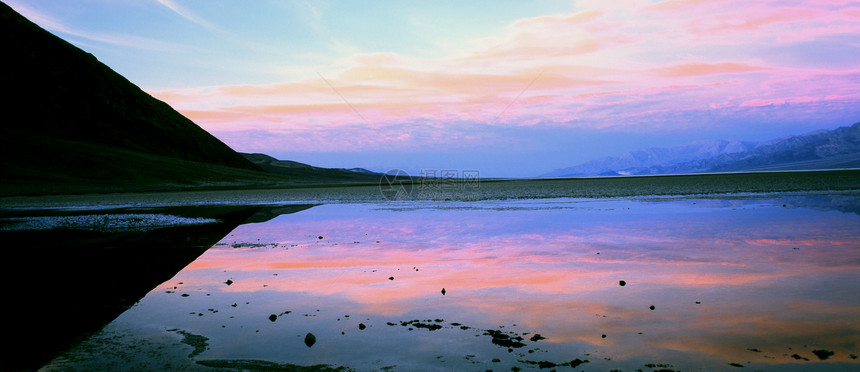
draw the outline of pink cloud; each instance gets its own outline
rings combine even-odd
[[[834,104],[844,107],[856,104],[860,93],[853,70],[823,65],[799,69],[765,53],[772,45],[814,41],[834,36],[860,35],[859,8],[849,2],[820,2],[797,5],[768,2],[672,0],[656,3],[636,1],[622,3],[584,2],[582,11],[571,14],[547,15],[517,20],[493,37],[473,41],[473,48],[445,57],[422,58],[389,52],[358,54],[319,69],[329,72],[272,84],[219,86],[152,92],[206,128],[230,136],[257,130],[293,135],[287,142],[304,149],[326,137],[325,144],[352,147],[376,144],[381,137],[403,148],[445,142],[441,138],[472,138],[457,127],[466,122],[491,132],[495,126],[552,126],[575,125],[597,129],[647,126],[651,128],[695,126],[678,120],[682,114],[699,111],[724,112],[728,115],[742,115],[744,109],[786,104],[808,106]],[[353,146],[330,138],[335,135],[350,139]],[[261,144],[258,139],[245,138],[238,141]],[[283,146],[283,139],[267,144]]]

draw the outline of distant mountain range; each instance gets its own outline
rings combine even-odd
[[[276,187],[318,184],[366,183],[379,178],[364,171],[332,170],[304,165],[291,168],[284,165],[289,163],[244,156],[238,153],[163,102],[154,98],[89,54],[34,24],[0,1],[0,46],[4,54],[0,61],[0,84],[7,94],[0,100],[0,110],[4,118],[0,133],[0,195],[28,195],[107,192],[151,191],[247,187]]]
[[[577,177],[639,175],[679,174],[721,172],[831,169],[860,168],[860,122],[851,126],[838,128],[833,130],[821,130],[801,135],[783,137],[761,143],[740,141],[715,140],[694,142],[679,146],[666,148],[647,148],[631,152],[618,156],[599,159],[544,174],[539,177]]]

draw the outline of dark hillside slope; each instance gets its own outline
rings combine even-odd
[[[356,183],[375,184],[379,182],[381,174],[362,169],[323,168],[293,161],[279,160],[264,154],[249,154],[241,153],[244,157],[267,172],[288,177],[329,184],[348,183]]]
[[[0,101],[0,114],[4,118],[0,130],[0,162],[4,184],[24,185],[28,182],[51,182],[84,189],[96,169],[101,172],[97,184],[103,187],[113,187],[118,191],[162,183],[173,184],[194,184],[201,180],[193,178],[200,171],[187,174],[181,170],[194,168],[197,163],[216,166],[206,182],[216,179],[235,180],[260,169],[165,103],[152,97],[89,54],[33,24],[5,4],[0,3],[0,47],[4,56],[0,59],[0,85],[6,94]],[[135,185],[123,178],[137,178]],[[152,164],[145,160],[153,158],[160,159]],[[131,163],[140,168],[132,169],[125,163]],[[243,175],[231,174],[236,169]],[[141,177],[141,171],[151,176]]]

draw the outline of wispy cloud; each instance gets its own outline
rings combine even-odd
[[[177,4],[172,0],[154,0],[181,17],[189,21],[216,33],[228,34],[228,32],[214,24],[198,16],[193,12]]]
[[[656,129],[694,130],[703,117],[736,119],[747,115],[765,121],[754,110],[774,104],[787,104],[785,115],[813,119],[817,113],[859,106],[860,94],[858,69],[817,66],[809,55],[796,56],[810,61],[811,67],[801,68],[769,55],[773,46],[822,41],[833,42],[834,37],[860,37],[858,4],[851,2],[825,2],[805,3],[686,0],[671,0],[655,3],[648,1],[607,2],[593,1],[580,2],[581,11],[570,14],[546,15],[516,20],[492,37],[475,39],[470,50],[443,57],[419,57],[391,52],[356,53],[318,70],[326,71],[325,80],[317,76],[270,84],[220,86],[153,92],[206,127],[236,133],[251,129],[313,137],[308,128],[351,139],[334,145],[351,147],[378,144],[381,137],[407,147],[425,144],[440,138],[458,138],[459,144],[482,137],[473,135],[481,131],[491,133],[499,128],[533,126],[625,130]]]
[[[9,5],[24,16],[41,27],[69,38],[74,43],[76,38],[94,42],[107,44],[136,49],[159,51],[174,51],[181,50],[186,47],[162,40],[125,34],[105,32],[96,32],[83,30],[70,26],[59,20],[45,13],[28,6],[25,4],[14,1],[8,1]]]

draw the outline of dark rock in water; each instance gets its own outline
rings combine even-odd
[[[535,333],[530,339],[531,341],[536,342],[540,340],[545,339],[545,337],[541,336],[542,335]]]
[[[849,354],[849,358],[854,359],[858,359],[858,356],[854,354]]]
[[[763,351],[762,350],[755,348],[747,348],[748,351],[755,352],[759,353]]]
[[[608,336],[606,334],[602,334],[601,337],[601,338],[605,338]]]
[[[797,360],[803,360],[807,361],[810,359],[800,356],[801,355],[794,353],[796,354],[792,354],[791,357]]]
[[[655,310],[655,306],[653,305],[652,305],[648,308],[651,310]]]
[[[273,314],[271,314],[268,318],[270,321],[275,322],[277,319],[277,315]]]
[[[619,283],[620,286],[624,286],[626,285],[626,281],[622,280],[620,280]]]
[[[318,236],[318,239],[321,239],[319,240],[323,239],[323,236]]]
[[[392,277],[387,278],[390,280],[394,280],[394,279],[393,275]]]
[[[425,328],[431,331],[437,330],[442,328],[442,326],[437,324],[414,323],[413,323],[413,326],[417,328]]]
[[[229,285],[233,284],[233,281],[228,279],[225,283],[225,284],[229,286]]]
[[[558,364],[553,362],[545,361],[536,361],[520,360],[520,362],[529,364],[538,365],[539,369],[553,368],[561,366],[567,365],[567,363],[562,364]]]
[[[737,367],[745,367],[741,364],[737,363],[729,363],[730,366]]]
[[[304,342],[307,346],[307,347],[311,347],[315,344],[316,340],[316,338],[312,333],[308,333],[305,337]]]
[[[589,361],[587,360],[581,360],[578,358],[569,362],[570,366],[573,368],[575,368],[581,364],[585,363],[589,363]]]
[[[446,292],[445,288],[442,288],[441,293],[443,296],[447,293]]]
[[[826,350],[813,350],[812,353],[816,355],[820,360],[825,360],[829,358],[830,356],[834,355],[834,352]]]
[[[486,330],[486,334],[485,332],[484,335],[488,335],[492,337],[491,343],[504,347],[513,348],[520,348],[526,346],[526,344],[522,342],[523,338],[518,336],[514,337],[497,330]]]
[[[359,327],[360,330],[364,330],[366,327],[363,323],[359,323],[358,327]]]

